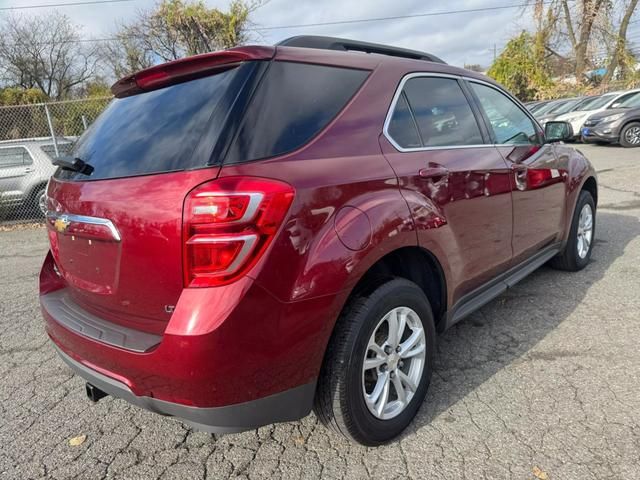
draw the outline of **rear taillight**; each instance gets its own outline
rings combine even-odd
[[[235,280],[255,264],[276,234],[288,211],[294,196],[294,189],[289,185],[279,181],[250,177],[226,177],[203,184],[190,192],[185,201],[183,221],[184,253],[184,282],[186,287],[207,287],[223,285]]]

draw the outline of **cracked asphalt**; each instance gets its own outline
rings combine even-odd
[[[591,265],[577,275],[543,267],[517,286],[441,336],[435,374],[424,405],[407,433],[392,444],[374,449],[353,445],[322,427],[312,415],[302,420],[234,435],[215,436],[191,430],[178,421],[148,413],[108,397],[93,405],[84,397],[84,383],[59,360],[45,335],[37,301],[37,274],[48,245],[43,228],[0,232],[0,479],[54,478],[59,479],[128,478],[132,479],[283,478],[576,479],[638,479],[640,475],[640,151],[614,147],[580,146],[599,170],[600,192],[595,248]],[[86,434],[86,442],[70,447],[69,439]]]

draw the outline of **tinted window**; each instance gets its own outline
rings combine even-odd
[[[418,134],[415,123],[407,104],[404,93],[398,100],[388,127],[388,133],[401,148],[412,148],[421,147],[421,141]]]
[[[334,118],[361,86],[369,72],[360,70],[287,62],[273,62],[262,80],[240,127],[238,134],[227,155],[227,162],[238,162],[270,157],[285,153],[300,147],[310,140]]]
[[[417,77],[409,80],[405,83],[404,90],[410,107],[414,114],[424,146],[446,146],[483,144],[483,140],[477,122],[469,104],[458,82],[454,79],[431,77]]]
[[[11,167],[27,165],[31,163],[31,159],[25,147],[18,147],[0,148],[0,168],[5,167]]]
[[[496,143],[501,144],[537,144],[539,140],[537,132],[533,122],[516,103],[504,94],[493,88],[480,84],[472,82],[471,84],[472,88],[476,94],[494,132]]]
[[[192,158],[192,153],[208,124],[214,110],[227,90],[234,76],[241,68],[236,68],[214,75],[128,97],[114,99],[105,110],[77,142],[71,154],[90,164],[95,169],[89,178],[76,172],[58,170],[56,175],[67,178],[92,179],[112,178],[186,169],[206,165],[210,158]]]

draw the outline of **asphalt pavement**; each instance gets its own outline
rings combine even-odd
[[[44,228],[29,228],[0,232],[0,479],[54,478],[59,479],[128,478],[132,479],[283,478],[549,479],[640,479],[640,174],[640,150],[580,145],[599,171],[600,193],[593,261],[582,273],[565,273],[543,267],[514,288],[440,336],[434,378],[423,407],[408,432],[392,444],[374,449],[353,445],[322,427],[312,415],[298,422],[268,426],[241,434],[214,436],[189,429],[176,420],[146,412],[108,397],[94,405],[85,398],[84,383],[59,360],[44,332],[37,299],[37,275],[48,245]]]

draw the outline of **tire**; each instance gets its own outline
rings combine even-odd
[[[640,147],[640,122],[633,122],[624,126],[620,134],[620,138],[619,142],[622,147],[629,148]]]
[[[379,445],[389,441],[401,433],[411,422],[423,402],[431,379],[435,349],[435,327],[431,306],[423,291],[414,283],[397,277],[381,285],[370,294],[352,299],[340,315],[329,343],[319,378],[314,404],[314,411],[322,423],[351,440],[369,446]],[[406,353],[419,352],[424,345],[424,353],[405,358],[394,350],[374,359],[369,345],[373,335],[381,335],[385,328],[389,330],[390,320],[385,320],[394,311],[406,318],[405,333],[397,344],[408,346],[407,339],[414,334],[419,339],[421,327],[423,335],[415,347],[407,348]],[[374,405],[365,401],[365,393],[374,396],[375,392],[373,385],[384,384],[384,378],[388,378],[388,402],[380,415],[373,413]],[[387,363],[364,371],[364,357],[375,363],[384,358]],[[380,350],[385,344],[391,351],[388,334],[385,341],[374,340]],[[398,381],[403,391],[407,385],[403,403],[395,386]],[[407,377],[416,379],[413,392],[405,382]],[[377,405],[382,405],[383,392]]]
[[[595,238],[596,216],[596,209],[594,200],[590,192],[582,190],[579,195],[571,224],[569,236],[564,251],[559,255],[550,261],[550,265],[557,269],[568,271],[578,271],[582,269],[589,263],[593,248]],[[581,216],[586,209],[590,209],[591,215],[591,227],[587,248],[584,248],[587,235],[582,234],[582,244],[579,242],[580,230],[584,230],[581,225]]]

